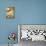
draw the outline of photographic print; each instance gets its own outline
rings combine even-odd
[[[15,7],[11,7],[13,6],[6,8],[6,18],[10,19],[15,18]]]
[[[26,46],[26,43],[30,45],[32,45],[29,43],[33,42],[31,43],[35,42],[39,43],[37,42],[46,42],[46,25],[37,25],[25,24],[21,24],[19,25],[18,26],[18,30],[19,36],[18,34],[20,44],[24,46],[25,44]]]

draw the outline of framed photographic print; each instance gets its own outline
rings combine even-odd
[[[10,19],[15,18],[15,7],[11,7],[13,6],[6,8],[6,18]]]
[[[18,26],[18,32],[19,30],[18,34],[20,31],[20,33],[19,37],[20,35],[19,39],[21,39],[19,41],[23,40],[27,40],[36,41],[46,41],[46,25],[35,25],[31,24],[33,25],[29,24],[21,24],[19,25]]]

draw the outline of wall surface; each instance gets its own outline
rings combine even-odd
[[[19,24],[46,24],[46,0],[16,0],[16,16],[20,18],[18,18],[19,20],[19,22],[18,20]]]
[[[16,35],[18,31],[17,28],[17,24],[46,24],[46,0],[0,0],[0,44],[4,43],[2,44],[7,43],[8,43],[8,39],[7,39],[9,32],[16,32]],[[17,18],[14,19],[7,19],[5,18],[6,14],[6,13],[5,9],[9,6],[15,6],[16,8],[16,13],[15,17]],[[16,41],[17,43],[17,40]]]
[[[16,1],[12,0],[0,0],[0,44],[5,44],[9,42],[8,38],[8,34],[11,32],[16,32],[16,36],[17,34],[17,18],[16,20],[17,16],[15,19],[6,19],[6,8],[10,6],[12,6],[16,7],[15,3],[16,5]],[[17,39],[17,37],[15,42],[17,43],[18,42]]]

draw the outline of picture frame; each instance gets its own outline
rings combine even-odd
[[[15,7],[11,6],[9,7],[7,7],[6,10],[6,18],[9,19],[14,19],[15,17]]]

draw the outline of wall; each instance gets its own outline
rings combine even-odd
[[[11,32],[18,32],[17,29],[17,24],[46,24],[46,0],[0,0],[0,44],[3,43],[8,43],[8,41],[7,37],[9,33],[9,32],[13,31]],[[16,8],[16,16],[15,14],[16,18],[14,19],[10,19],[10,20],[5,18],[6,15],[5,8],[12,5],[13,7],[13,4]],[[17,40],[16,41],[17,43]]]
[[[0,44],[5,44],[6,42],[6,45],[9,41],[8,38],[8,34],[11,32],[16,32],[16,36],[17,34],[17,18],[16,20],[17,16],[15,19],[6,19],[6,8],[10,6],[15,6],[16,7],[15,3],[16,5],[16,1],[12,0],[13,1],[9,0],[0,0]],[[17,41],[18,43],[17,38],[15,42],[17,43]]]
[[[19,15],[16,17],[19,17],[19,24],[46,24],[46,0],[16,0],[16,15]]]

